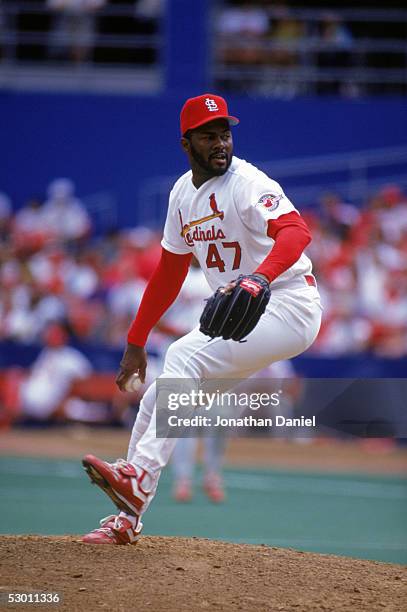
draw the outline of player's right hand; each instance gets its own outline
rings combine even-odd
[[[232,281],[220,288],[220,292],[226,294],[230,294],[235,287],[237,283],[236,281]]]
[[[132,344],[128,344],[120,364],[120,368],[115,381],[121,391],[125,391],[125,386],[129,378],[135,373],[137,373],[142,383],[145,382],[147,363],[147,356],[145,348]]]

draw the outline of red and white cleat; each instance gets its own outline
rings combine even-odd
[[[203,484],[203,489],[207,496],[212,502],[217,503],[221,503],[225,501],[225,494],[223,486],[221,477],[216,474],[212,474],[205,477]]]
[[[137,468],[130,463],[122,459],[118,459],[115,463],[110,463],[103,461],[92,455],[86,455],[82,462],[84,468],[92,482],[100,487],[112,500],[121,511],[134,516],[138,516],[142,514],[142,510],[153,487],[153,481],[150,475],[143,468]]]
[[[124,517],[110,515],[100,521],[100,527],[83,536],[82,541],[88,544],[112,544],[117,545],[136,544],[140,536],[143,526],[140,520],[137,521],[136,526],[133,526],[132,522]]]
[[[192,489],[190,481],[184,479],[180,479],[175,483],[173,491],[173,497],[177,502],[182,503],[189,503],[192,499]]]

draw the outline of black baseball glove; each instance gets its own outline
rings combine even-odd
[[[239,341],[246,337],[255,327],[265,310],[270,298],[270,290],[268,281],[256,275],[240,275],[235,282],[236,286],[229,292],[225,294],[220,287],[208,300],[200,319],[200,331],[211,338],[222,337],[226,340],[231,339]]]

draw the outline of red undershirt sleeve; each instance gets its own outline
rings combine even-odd
[[[294,264],[300,257],[306,247],[311,241],[311,235],[307,225],[298,213],[293,211],[289,213],[268,221],[267,235],[276,241],[272,249],[265,259],[255,271],[255,273],[262,273],[271,282]]]
[[[184,254],[175,254],[162,248],[161,259],[156,269],[148,283],[143,295],[137,314],[129,330],[127,339],[130,344],[134,344],[138,346],[145,346],[148,336],[152,329],[177,297],[188,272],[189,267],[192,257],[192,253]]]

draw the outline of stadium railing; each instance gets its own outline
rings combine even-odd
[[[163,81],[161,55],[164,44],[160,19],[143,19],[137,16],[134,4],[112,5],[108,3],[93,14],[94,24],[91,32],[78,32],[78,38],[70,31],[56,30],[56,12],[40,1],[16,0],[12,2],[0,2],[0,87],[11,87],[17,89],[40,89],[132,92],[143,93],[155,93],[161,90]],[[75,39],[89,48],[79,62],[69,56],[69,48],[75,45]],[[56,47],[61,53],[55,53]]]
[[[395,182],[403,188],[407,188],[407,147],[392,147],[322,155],[261,162],[256,164],[274,179],[282,183],[289,197],[302,206],[314,206],[324,191],[336,191],[349,201],[356,204],[363,202],[382,185]],[[173,176],[157,176],[140,183],[137,200],[144,205],[140,207],[140,224],[163,224],[167,209],[169,193],[177,177]]]
[[[288,32],[287,38],[275,37],[273,27],[265,34],[256,36],[255,32],[232,34],[220,31],[213,39],[212,68],[215,84],[231,91],[286,97],[319,93],[331,93],[348,96],[390,93],[402,94],[407,92],[407,44],[405,35],[407,24],[407,11],[403,9],[345,8],[338,7],[307,8],[284,6],[283,12],[279,6],[257,6],[272,24],[284,20],[299,24],[301,30]],[[346,29],[346,37],[323,38],[320,34],[321,25],[328,19]],[[220,2],[213,18],[215,23],[220,23],[222,14],[233,8],[226,2]],[[281,53],[291,57],[288,65],[280,64]],[[250,62],[250,53],[255,55],[256,61]],[[239,61],[240,52],[245,59]],[[246,50],[250,51],[249,56],[245,58]],[[232,49],[232,60],[229,53]]]

